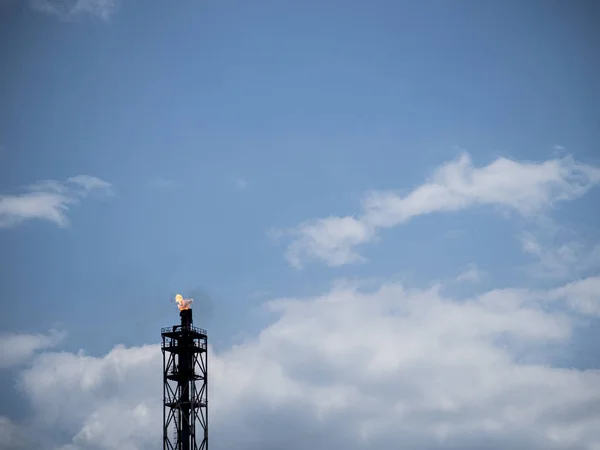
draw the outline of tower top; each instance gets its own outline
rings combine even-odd
[[[181,323],[182,327],[187,327],[192,326],[193,322],[192,308],[188,308],[180,311]]]

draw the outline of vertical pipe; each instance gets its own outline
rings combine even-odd
[[[182,330],[181,350],[179,363],[180,369],[180,405],[183,416],[181,422],[181,450],[190,450],[190,421],[192,421],[190,403],[190,388],[193,381],[193,353],[191,350],[193,343],[189,328],[192,324],[192,309],[180,311]]]
[[[189,351],[183,350],[181,354],[182,361],[180,361],[180,369],[181,373],[180,386],[180,391],[181,395],[180,400],[180,404],[182,416],[181,425],[181,450],[190,450],[190,394],[189,389],[190,385],[189,378]]]

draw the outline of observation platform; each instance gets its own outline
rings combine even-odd
[[[183,332],[196,335],[200,338],[207,339],[207,331],[204,329],[196,327],[189,325],[184,326],[180,325],[176,325],[174,326],[161,328],[161,335],[168,337],[173,337],[173,338],[181,336]]]
[[[178,325],[176,326],[161,328],[162,341],[161,348],[165,351],[176,353],[188,352],[199,353],[203,353],[207,351],[207,333],[204,329],[191,326],[184,326]]]

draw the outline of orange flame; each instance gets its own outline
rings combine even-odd
[[[175,300],[178,305],[179,310],[181,311],[190,309],[193,299],[184,299],[182,295],[178,293],[175,297]]]

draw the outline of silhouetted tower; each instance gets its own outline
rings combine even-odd
[[[181,324],[161,329],[162,340],[163,368],[164,379],[163,384],[163,450],[208,450],[208,422],[207,389],[208,362],[207,353],[207,334],[206,330],[194,327],[191,308],[180,310]]]

